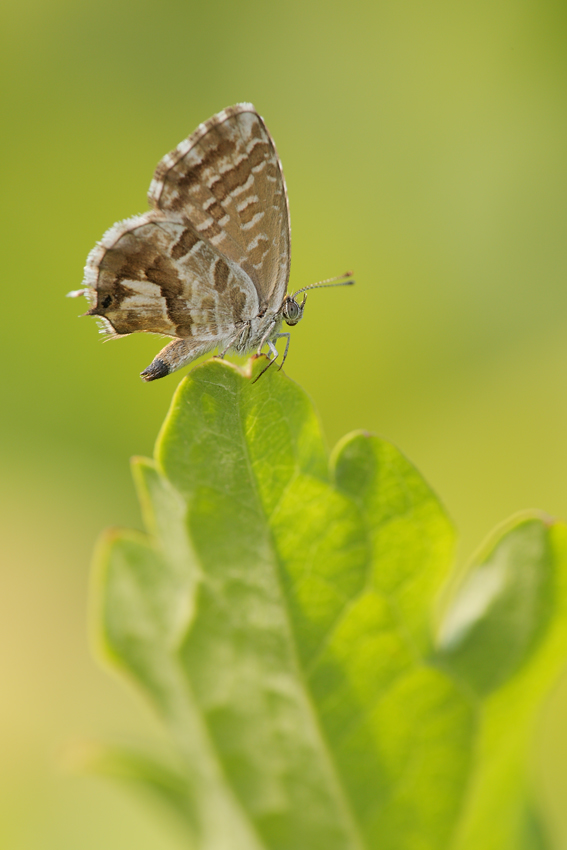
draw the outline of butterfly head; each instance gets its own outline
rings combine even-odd
[[[304,295],[302,302],[298,303],[293,295],[287,295],[282,306],[282,311],[283,317],[286,323],[291,326],[296,325],[301,320],[306,300],[306,295]]]
[[[296,325],[302,318],[307,296],[304,294],[301,303],[296,300],[297,296],[305,292],[310,289],[333,286],[352,285],[354,281],[351,276],[352,272],[348,272],[343,275],[315,283],[298,290],[291,295],[286,295],[281,309],[281,313],[286,323],[291,326]]]

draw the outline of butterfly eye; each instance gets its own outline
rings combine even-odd
[[[298,323],[302,316],[303,309],[293,298],[287,298],[283,307],[283,315],[286,322],[290,326]]]

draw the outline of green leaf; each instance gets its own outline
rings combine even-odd
[[[191,807],[192,799],[183,767],[167,761],[162,754],[145,752],[123,745],[105,746],[84,742],[68,755],[68,760],[75,770],[128,781],[137,787],[150,792],[151,796],[172,811],[182,822],[185,827],[191,831],[196,816]]]
[[[410,463],[390,444],[360,432],[344,439],[329,459],[312,406],[301,389],[273,369],[253,384],[265,361],[251,361],[243,371],[216,359],[197,368],[180,384],[157,445],[155,461],[136,460],[134,468],[148,534],[112,532],[100,543],[97,623],[105,658],[136,682],[167,725],[184,778],[174,789],[188,798],[180,808],[195,850],[289,850],[293,847],[328,850],[424,850],[444,848],[544,848],[529,792],[527,768],[533,721],[565,658],[565,530],[533,516],[514,523],[481,558],[446,607],[436,649],[430,627],[434,602],[453,558],[453,533],[442,506]]]
[[[540,707],[564,667],[567,650],[567,527],[539,514],[519,516],[497,532],[474,560],[454,594],[440,627],[436,662],[462,680],[478,700],[479,725],[475,743],[475,757],[471,769],[471,782],[456,835],[455,850],[472,850],[481,844],[487,850],[516,847],[539,848],[545,846],[542,828],[532,811],[528,766],[532,740]]]
[[[515,521],[489,542],[473,561],[447,609],[439,634],[438,645],[438,659],[443,666],[465,682],[480,695],[487,695],[512,676],[524,663],[544,635],[554,612],[554,579],[555,559],[546,518],[529,515]]]

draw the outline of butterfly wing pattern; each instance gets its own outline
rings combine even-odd
[[[91,306],[87,314],[98,317],[102,331],[112,338],[142,331],[174,337],[141,375],[147,382],[164,376],[217,347],[222,354],[231,348],[241,353],[260,349],[277,338],[283,319],[294,325],[302,315],[295,310],[289,322],[288,307],[293,298],[286,296],[290,265],[290,231],[287,195],[282,169],[272,138],[253,105],[244,103],[225,109],[201,125],[158,164],[148,194],[151,211],[115,224],[88,255],[83,289],[69,294],[86,296]]]

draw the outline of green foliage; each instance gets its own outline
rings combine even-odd
[[[328,460],[317,419],[304,392],[274,368],[252,384],[264,361],[251,361],[243,371],[216,359],[197,368],[181,383],[157,444],[155,461],[137,459],[133,466],[148,533],[112,532],[101,542],[97,617],[106,658],[138,684],[170,732],[173,754],[162,760],[121,752],[101,760],[102,769],[133,778],[154,788],[183,816],[194,850],[364,850],[470,850],[538,850],[546,845],[533,803],[527,768],[535,718],[564,662],[567,633],[566,528],[538,515],[523,515],[498,532],[447,598],[435,641],[432,626],[432,608],[453,559],[453,531],[441,504],[410,463],[391,445],[361,432],[344,438]]]

